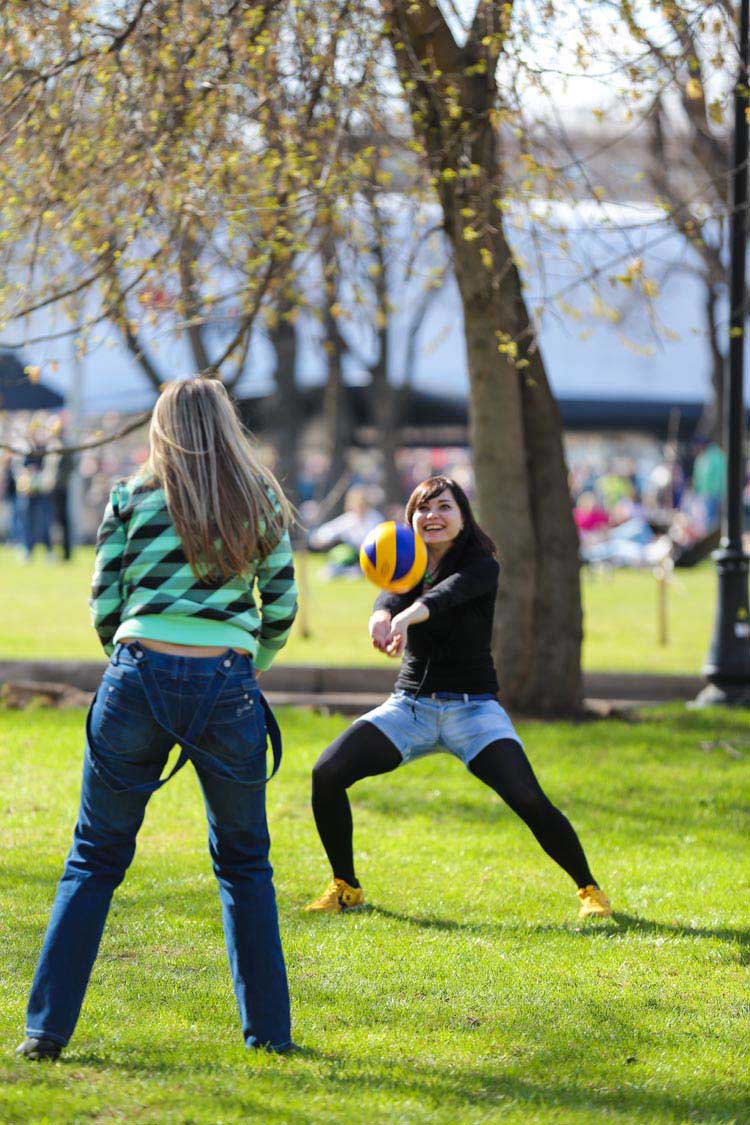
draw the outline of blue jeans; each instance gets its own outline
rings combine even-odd
[[[27,553],[31,554],[36,544],[43,544],[47,550],[51,550],[51,539],[52,507],[50,497],[44,494],[22,495],[18,500],[19,517],[23,531],[23,540]]]
[[[117,647],[89,712],[80,809],[72,844],[58,888],[29,999],[25,1034],[67,1044],[76,1024],[113,895],[132,860],[145,809],[178,734],[191,758],[202,788],[209,826],[209,850],[218,882],[226,944],[245,1044],[283,1050],[291,1043],[289,999],[269,854],[270,843],[265,812],[266,722],[251,658],[228,650],[222,657],[184,657],[147,651],[135,644]],[[151,686],[138,663],[147,661]]]

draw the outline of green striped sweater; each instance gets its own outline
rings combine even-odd
[[[254,563],[248,575],[227,580],[198,580],[188,564],[179,537],[168,512],[164,492],[138,478],[114,486],[98,533],[91,601],[92,622],[108,655],[121,637],[141,637],[184,644],[243,648],[249,650],[258,669],[267,668],[288,638],[297,608],[292,552],[287,531],[269,556]],[[256,582],[261,607],[259,612],[252,590]]]

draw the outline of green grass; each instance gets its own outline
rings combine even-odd
[[[747,1123],[750,1119],[750,872],[748,868],[750,715],[688,712],[674,705],[631,723],[525,724],[521,729],[544,787],[571,817],[618,912],[612,921],[578,924],[572,884],[540,851],[522,824],[453,760],[441,755],[393,775],[364,781],[353,790],[359,870],[371,906],[350,916],[310,918],[299,909],[326,882],[326,868],[308,808],[309,770],[321,747],[341,730],[344,720],[289,711],[280,715],[286,743],[285,767],[268,789],[276,882],[301,1056],[280,1059],[247,1054],[241,1044],[221,935],[217,895],[205,849],[204,814],[192,771],[188,767],[151,801],[132,870],[116,897],[76,1036],[58,1065],[28,1065],[10,1054],[22,1031],[25,999],[76,811],[82,713],[0,713],[0,796],[4,843],[0,853],[0,1122],[28,1125],[128,1121],[166,1123],[286,1122],[555,1123]]]
[[[712,628],[716,581],[711,563],[697,569],[676,572],[669,589],[670,638],[668,646],[657,645],[656,612],[656,583],[650,573],[619,571],[607,576],[584,574],[585,630],[584,665],[588,670],[698,673],[705,657]],[[102,653],[89,623],[87,601],[93,557],[91,549],[80,550],[70,565],[49,566],[40,555],[25,566],[14,552],[0,548],[0,620],[4,623],[0,640],[0,657],[98,659]],[[376,591],[363,581],[323,581],[320,557],[309,558],[309,589],[305,600],[311,635],[304,639],[299,619],[283,657],[286,662],[325,665],[367,665],[383,660],[372,651],[365,630]]]

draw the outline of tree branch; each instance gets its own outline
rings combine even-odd
[[[196,372],[203,372],[211,367],[203,336],[202,313],[200,300],[195,281],[195,271],[197,263],[197,244],[189,232],[185,231],[179,241],[178,257],[180,284],[185,317],[187,324],[186,333],[191,349]]]
[[[150,420],[152,411],[148,410],[140,415],[134,420],[113,434],[72,446],[62,446],[49,451],[59,455],[81,452],[96,448],[117,441],[133,432]],[[15,455],[24,456],[29,450],[20,448],[0,442],[0,449]]]
[[[139,339],[137,331],[133,328],[127,311],[126,298],[113,256],[108,274],[110,287],[114,300],[111,306],[116,313],[115,322],[122,334],[129,352],[138,363],[154,389],[159,391],[164,381],[148,355],[145,347]]]

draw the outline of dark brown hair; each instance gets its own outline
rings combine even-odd
[[[415,512],[420,505],[432,499],[445,490],[450,491],[460,510],[463,522],[463,527],[453,544],[442,560],[438,572],[442,574],[450,573],[455,563],[467,548],[495,557],[499,554],[495,543],[476,521],[467,495],[458,483],[451,478],[440,475],[428,478],[416,486],[408,500],[405,512],[406,520],[410,526]]]

